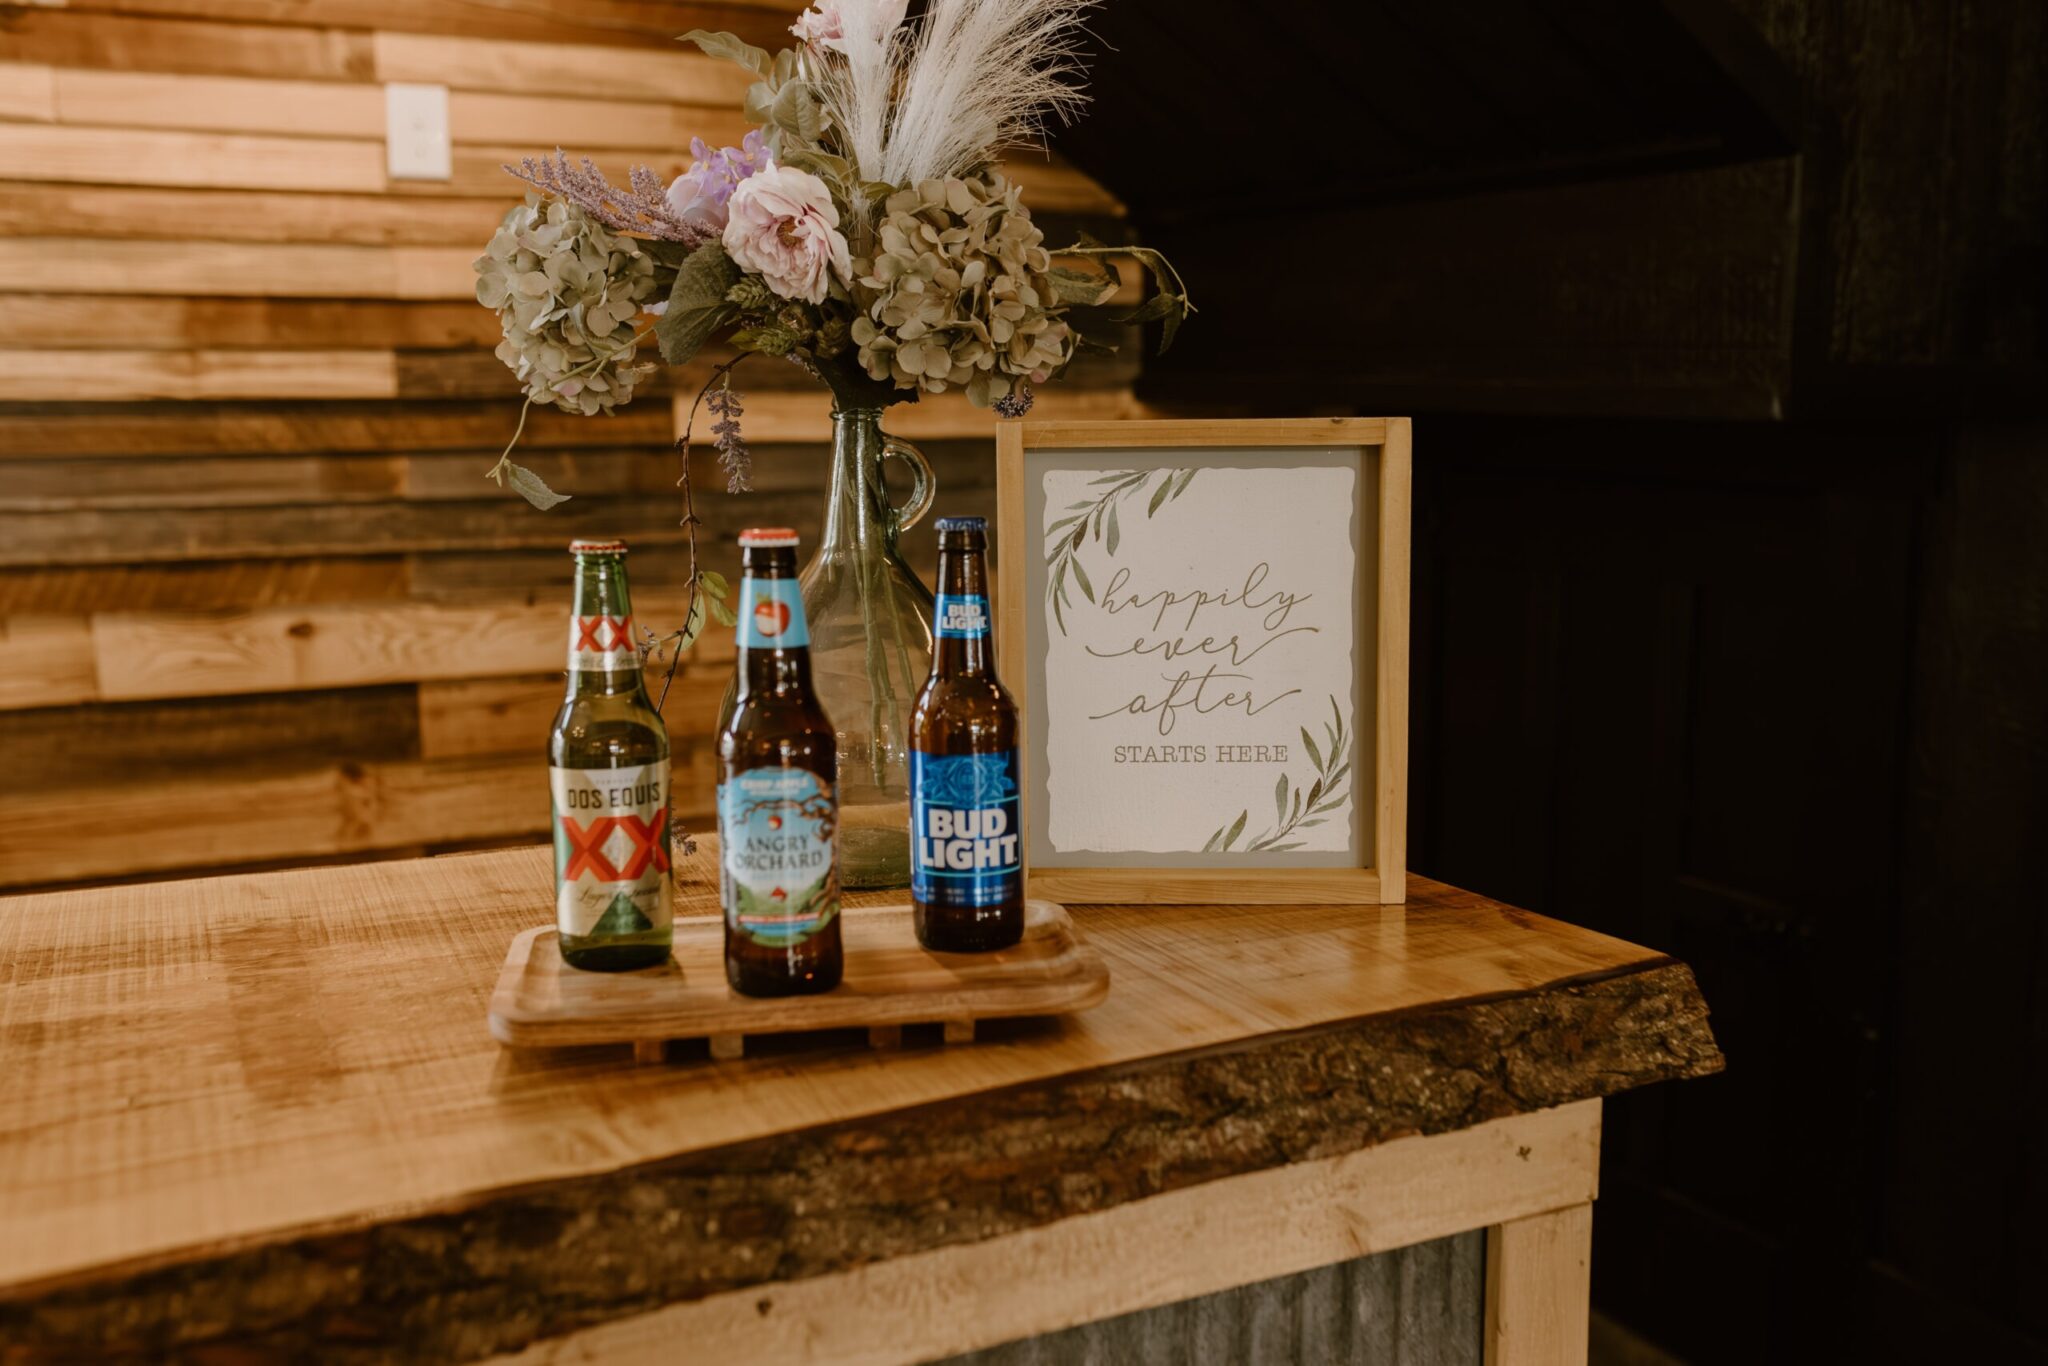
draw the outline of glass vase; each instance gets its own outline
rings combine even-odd
[[[908,775],[911,707],[931,668],[934,596],[897,551],[900,533],[926,515],[936,491],[931,466],[915,447],[881,431],[882,408],[839,404],[833,410],[833,456],[823,530],[815,552],[800,573],[815,690],[838,735],[841,873],[843,885],[853,888],[892,888],[910,883]],[[882,471],[892,457],[908,465],[914,482],[906,504],[892,505]]]

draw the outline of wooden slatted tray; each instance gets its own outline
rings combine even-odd
[[[624,973],[582,972],[563,963],[552,926],[527,931],[514,939],[489,1006],[490,1033],[504,1045],[523,1048],[630,1042],[641,1061],[660,1061],[668,1040],[706,1038],[714,1059],[741,1057],[745,1036],[864,1027],[877,1048],[900,1044],[903,1025],[941,1023],[947,1043],[971,1041],[976,1019],[1070,1013],[1096,1005],[1108,994],[1109,972],[1099,953],[1081,939],[1065,908],[1049,901],[1027,901],[1025,936],[1011,949],[985,954],[942,954],[925,951],[915,940],[911,906],[855,907],[842,912],[845,972],[839,988],[817,996],[759,999],[738,995],[724,981],[722,921],[703,919],[677,921],[671,961],[662,967]]]

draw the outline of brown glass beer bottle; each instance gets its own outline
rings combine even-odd
[[[837,738],[812,689],[806,618],[797,580],[795,532],[782,527],[742,532],[742,580],[738,604],[736,697],[731,717],[718,736],[721,888],[725,921],[725,971],[731,987],[750,996],[776,996],[824,992],[840,983],[843,965],[839,912],[837,768]]]
[[[995,675],[985,556],[985,522],[976,516],[938,520],[939,558],[933,671],[916,699],[911,728],[912,887],[915,932],[923,946],[936,951],[967,952],[1001,949],[1018,943],[1024,927],[1024,900],[1016,705]]]

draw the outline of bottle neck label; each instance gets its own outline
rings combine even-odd
[[[558,928],[561,934],[578,937],[624,937],[664,929],[670,925],[669,760],[618,768],[550,768],[553,809],[553,837],[558,888]]]
[[[913,896],[924,904],[966,908],[1003,904],[1022,898],[1022,862],[1017,751],[1013,749],[987,754],[940,756],[913,750],[911,757]]]
[[[571,613],[567,667],[573,672],[613,672],[639,668],[639,656],[634,641],[633,619],[629,613],[622,615],[585,615]]]
[[[828,925],[838,913],[840,896],[836,855],[837,804],[830,784],[808,770],[796,768],[760,768],[736,774],[720,786],[718,796],[724,909],[731,932],[757,945],[779,948],[803,943]]]
[[[809,646],[807,624],[798,580],[791,578],[747,578],[742,580],[737,627],[737,643],[741,649],[789,649]]]
[[[936,600],[935,629],[939,638],[972,639],[986,639],[990,633],[990,610],[986,597],[980,594],[960,595],[941,593]]]

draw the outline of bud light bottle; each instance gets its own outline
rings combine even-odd
[[[984,519],[957,516],[938,521],[939,552],[933,671],[916,699],[911,728],[912,888],[915,932],[926,949],[953,952],[984,952],[1016,945],[1024,928],[1024,893],[1016,707],[994,672]]]

